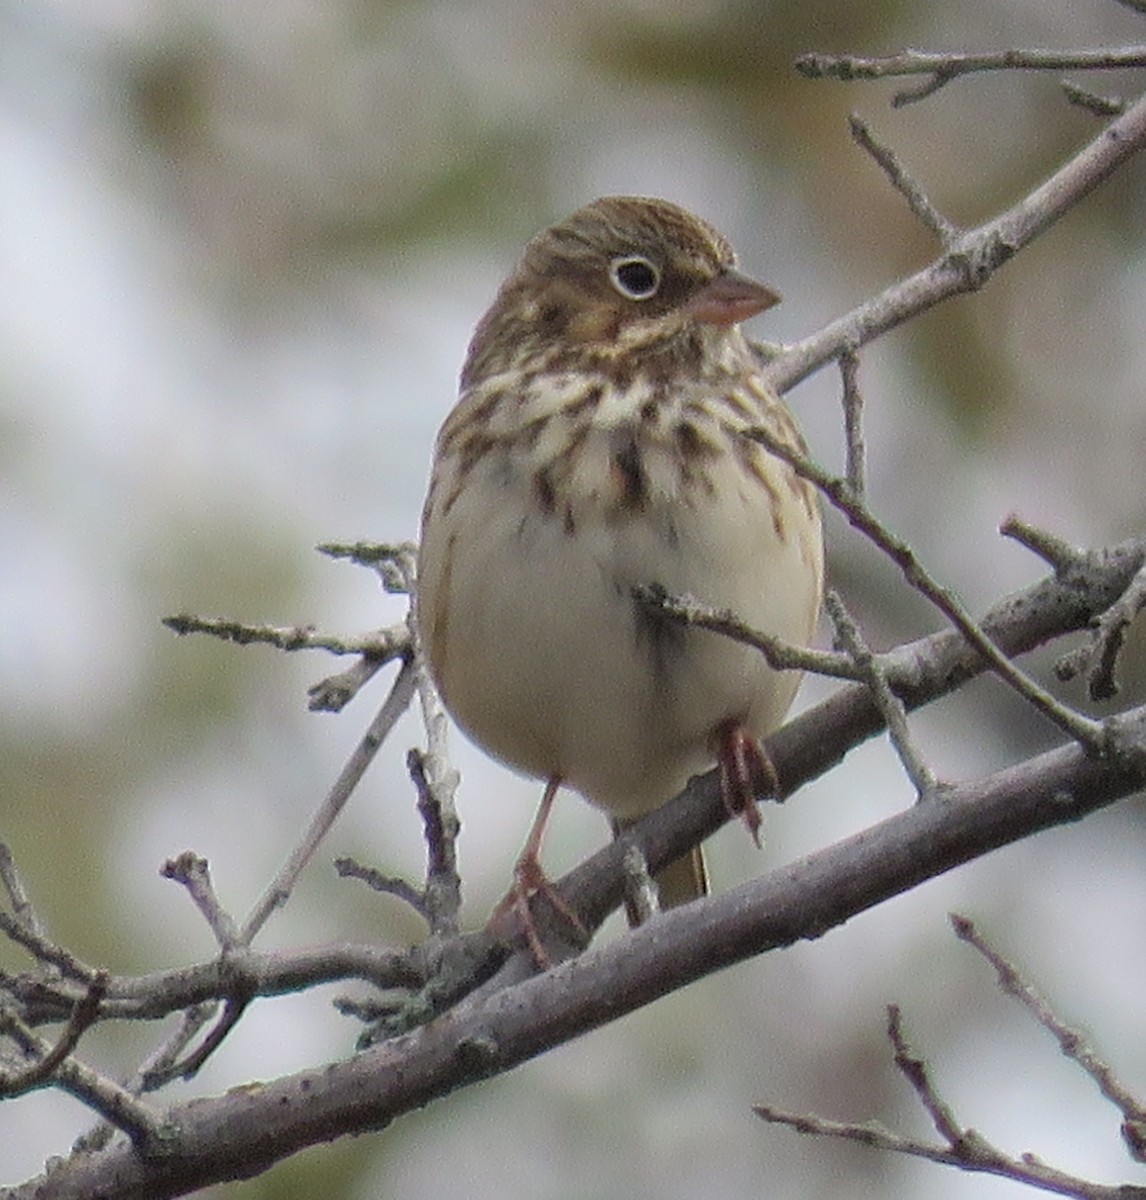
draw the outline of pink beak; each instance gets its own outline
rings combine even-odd
[[[733,269],[726,269],[723,273],[700,289],[687,303],[686,310],[700,323],[727,326],[735,325],[777,304],[781,298],[775,291]]]

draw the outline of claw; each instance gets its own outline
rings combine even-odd
[[[554,777],[547,781],[542,800],[523,849],[514,868],[514,884],[495,909],[486,927],[496,934],[507,912],[514,912],[538,970],[547,970],[553,963],[544,946],[530,905],[533,896],[544,895],[577,936],[587,945],[591,936],[581,919],[544,873],[539,856],[541,842],[560,783],[560,777]]]
[[[774,765],[757,739],[738,721],[727,721],[718,728],[718,759],[720,771],[722,796],[729,814],[741,818],[757,846],[761,846],[760,831],[762,823],[757,801],[758,796],[778,796],[781,787]]]

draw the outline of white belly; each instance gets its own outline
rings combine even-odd
[[[821,552],[818,514],[810,504],[777,529],[768,490],[733,461],[707,471],[713,490],[680,488],[677,471],[649,456],[650,502],[638,513],[623,513],[600,502],[607,482],[577,469],[563,482],[577,497],[570,522],[538,506],[533,469],[511,456],[472,469],[446,513],[430,517],[423,532],[418,595],[424,636],[448,708],[476,741],[508,764],[539,778],[556,776],[617,817],[649,812],[679,791],[690,776],[714,762],[713,732],[725,720],[740,720],[759,737],[780,723],[799,682],[796,673],[773,673],[760,654],[715,634],[659,623],[640,610],[629,594],[635,584],[656,584],[733,611],[750,625],[798,644],[811,636],[819,601]],[[768,458],[777,485],[788,469]],[[583,454],[586,463],[608,457]]]

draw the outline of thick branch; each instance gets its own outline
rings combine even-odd
[[[216,1180],[252,1176],[290,1153],[332,1137],[382,1128],[396,1117],[453,1090],[504,1071],[724,966],[822,933],[882,901],[967,860],[1041,829],[1079,819],[1143,785],[1144,765],[1096,760],[1072,744],[973,784],[963,785],[817,853],[722,894],[660,915],[638,930],[514,986],[482,991],[429,1024],[349,1060],[167,1110],[164,1155],[146,1158],[121,1145],[73,1159],[8,1194],[9,1200],[78,1200],[93,1196],[155,1200],[187,1193]],[[1146,747],[1146,708],[1119,719],[1123,738]]]

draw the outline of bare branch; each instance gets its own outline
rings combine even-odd
[[[1053,533],[1031,525],[1012,513],[1001,523],[999,530],[1000,534],[1018,542],[1040,558],[1054,569],[1057,575],[1061,575],[1068,570],[1078,565],[1085,556],[1080,550]]]
[[[397,1116],[476,1080],[489,1078],[726,965],[803,938],[815,938],[858,913],[990,848],[1091,812],[1142,786],[1146,772],[1110,766],[1068,745],[983,780],[953,788],[943,804],[917,805],[861,833],[708,899],[662,913],[652,922],[512,987],[492,983],[452,1009],[448,1019],[425,1024],[416,1036],[384,1042],[354,1058],[168,1109],[172,1153],[146,1159],[119,1145],[62,1163],[49,1175],[14,1190],[8,1200],[75,1200],[100,1194],[162,1199],[237,1173],[247,1175],[306,1145],[386,1125]],[[621,845],[613,844],[559,884],[572,901],[594,871],[610,873],[615,902],[619,901]],[[1146,708],[1119,717],[1127,734],[1146,740]],[[714,779],[712,800],[721,805]]]
[[[185,613],[164,617],[161,623],[181,636],[196,633],[204,634],[239,645],[266,644],[287,652],[318,649],[337,655],[364,654],[384,662],[409,652],[409,639],[404,625],[393,626],[355,637],[347,637],[318,633],[312,625],[285,627],[261,624],[250,624],[226,618],[206,617]]]
[[[1119,689],[1116,673],[1117,661],[1123,648],[1129,627],[1146,605],[1146,570],[1137,575],[1121,598],[1096,620],[1090,639],[1085,645],[1061,657],[1055,665],[1056,676],[1068,681],[1085,671],[1089,671],[1088,686],[1090,697],[1095,700],[1106,700],[1115,696]]]
[[[423,898],[424,910],[433,935],[450,937],[458,931],[461,899],[461,881],[457,868],[456,840],[461,827],[452,803],[457,774],[450,769],[453,779],[443,787],[440,772],[437,783],[431,781],[430,773],[435,767],[431,754],[414,748],[407,753],[407,767],[418,796],[417,807],[422,819],[427,850],[427,880]]]
[[[932,78],[916,88],[897,93],[892,105],[900,106],[926,97],[960,76],[974,72],[1009,70],[1055,71],[1120,69],[1146,66],[1146,47],[1125,47],[1062,51],[1034,49],[1016,49],[983,53],[928,53],[908,49],[895,55],[875,57],[807,53],[797,58],[794,65],[799,73],[810,79],[832,78],[848,81],[927,74]],[[1120,0],[1136,8],[1136,0]]]
[[[968,1137],[968,1132],[958,1123],[950,1107],[939,1096],[930,1078],[926,1063],[911,1051],[902,1029],[902,1016],[899,1007],[893,1004],[888,1006],[887,1035],[893,1046],[895,1065],[912,1087],[940,1136],[952,1147],[958,1147]]]
[[[148,1056],[124,1086],[124,1092],[136,1098],[145,1091],[154,1090],[170,1081],[175,1076],[165,1072],[212,1016],[217,1006],[213,1002],[195,1006],[183,1013],[178,1027],[160,1046]],[[106,1120],[100,1122],[73,1143],[73,1153],[80,1154],[103,1148],[114,1134],[117,1126]]]
[[[214,1026],[200,1044],[183,1059],[172,1064],[169,1069],[171,1077],[180,1077],[186,1080],[193,1078],[237,1025],[253,997],[245,995],[240,997],[228,998],[222,1006],[222,1012]]]
[[[27,924],[4,912],[0,912],[0,932],[30,952],[40,964],[57,968],[65,977],[81,982],[85,987],[99,975],[99,971],[85,963],[69,951],[57,945]]]
[[[100,1011],[100,1019],[153,1020],[199,1005],[227,998],[235,993],[238,980],[242,990],[261,997],[281,995],[320,984],[358,978],[383,989],[421,987],[426,977],[415,951],[337,941],[312,948],[280,949],[268,953],[236,949],[223,959],[136,976],[109,976]],[[7,990],[21,1008],[23,1019],[33,1026],[66,1020],[83,993],[81,988],[46,987],[40,981],[18,976]]]
[[[311,625],[288,627],[244,623],[230,619],[179,614],[162,619],[162,623],[181,636],[193,633],[202,633],[239,645],[266,644],[287,652],[320,649],[336,655],[361,655],[360,660],[347,670],[322,680],[308,689],[309,707],[312,711],[340,711],[388,661],[409,655],[412,645],[407,626],[403,623],[351,637],[319,633]]]
[[[7,843],[0,841],[0,881],[8,895],[12,908],[12,915],[16,923],[26,929],[33,937],[44,939],[46,934],[32,905],[20,875],[10,848]]]
[[[335,559],[348,559],[356,564],[368,567],[378,574],[385,590],[393,594],[409,594],[410,575],[406,565],[416,558],[416,548],[413,543],[386,543],[359,542],[355,543],[323,543],[315,548],[321,553]]]
[[[982,288],[999,268],[1104,181],[1146,144],[1146,98],[1137,101],[1049,178],[1011,208],[968,232],[950,249],[925,268],[904,279],[808,337],[770,355],[763,369],[773,386],[782,393],[846,349],[856,350],[875,338],[946,299]]]
[[[164,1130],[155,1114],[120,1086],[72,1056],[80,1037],[93,1023],[100,1005],[102,980],[97,978],[77,1005],[58,1041],[53,1045],[36,1035],[8,1008],[0,1009],[0,1028],[15,1039],[23,1051],[33,1062],[25,1071],[5,1072],[0,1078],[0,1094],[10,1097],[51,1084],[59,1087],[91,1107],[113,1125],[127,1133],[134,1145],[145,1151],[155,1147]]]
[[[460,776],[449,759],[448,740],[449,722],[425,661],[420,632],[417,626],[417,605],[411,605],[408,620],[415,646],[414,665],[416,686],[427,742],[426,752],[412,752],[407,763],[418,792],[418,805],[426,833],[428,852],[425,896],[432,932],[436,937],[451,937],[458,932],[461,903],[461,881],[457,871],[456,843],[460,828],[455,799]],[[416,548],[410,545],[402,557],[394,559],[404,585],[412,592],[415,584]]]
[[[1065,682],[1089,670],[1089,694],[1093,700],[1111,699],[1118,691],[1116,668],[1129,626],[1146,605],[1146,571],[1139,571],[1109,608],[1091,620],[1092,635],[1086,644],[1062,656],[1055,665],[1056,676]],[[1013,515],[999,528],[1002,534],[1017,540],[1053,566],[1057,574],[1062,575],[1088,562],[1092,557],[1048,532],[1034,528]]]
[[[374,676],[385,663],[384,659],[363,655],[356,663],[345,671],[319,681],[308,689],[308,708],[312,711],[340,712]]]
[[[717,609],[691,597],[671,595],[658,585],[638,585],[632,589],[633,598],[653,611],[688,625],[718,633],[759,650],[772,669],[806,671],[827,677],[858,681],[862,676],[849,655],[797,646],[773,635],[751,628],[728,609]]]
[[[930,1143],[896,1134],[873,1122],[856,1123],[835,1121],[813,1114],[796,1114],[765,1105],[754,1105],[754,1112],[768,1123],[785,1125],[800,1133],[838,1138],[955,1167],[969,1172],[990,1174],[1078,1200],[1144,1200],[1146,1188],[1129,1185],[1105,1185],[1087,1181],[1046,1165],[1029,1153],[1017,1158],[1005,1154],[976,1131],[962,1129],[948,1106],[938,1098],[923,1062],[912,1054],[903,1037],[898,1009],[889,1007],[889,1035],[895,1047],[896,1063],[912,1084],[941,1135],[946,1139],[945,1144]]]
[[[59,1087],[84,1103],[111,1125],[127,1134],[132,1144],[134,1155],[136,1147],[144,1157],[159,1151],[170,1129],[154,1111],[121,1086],[73,1058],[69,1058],[60,1065],[55,1081]]]
[[[1124,1085],[1081,1030],[1068,1026],[1022,976],[1016,967],[1010,962],[980,934],[971,919],[954,913],[949,916],[956,936],[976,949],[993,967],[1002,991],[1018,1000],[1037,1021],[1055,1037],[1063,1054],[1079,1065],[1094,1081],[1104,1096],[1120,1110],[1126,1124],[1138,1127],[1146,1125],[1146,1105]]]

